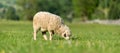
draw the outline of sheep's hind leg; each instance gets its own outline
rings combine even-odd
[[[47,40],[46,31],[42,32],[42,34],[45,40]]]
[[[34,37],[33,37],[35,41],[36,39],[36,31],[34,31]]]
[[[34,34],[33,37],[35,41],[36,39],[36,35],[38,31],[38,28],[37,31],[35,28],[34,30]]]
[[[36,35],[39,30],[39,27],[36,27],[34,24],[33,28],[34,32],[33,39],[36,40]]]

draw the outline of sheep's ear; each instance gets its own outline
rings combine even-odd
[[[65,37],[65,33],[66,32],[62,33],[62,37]]]
[[[65,37],[67,37],[65,33],[64,36]]]

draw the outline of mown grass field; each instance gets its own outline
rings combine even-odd
[[[45,41],[42,36],[40,32],[37,35],[37,39],[35,42],[32,37],[33,37],[33,35],[32,22],[24,21],[18,21],[20,22],[14,21],[0,21],[0,53],[120,53],[120,26],[114,25],[108,25],[92,24],[76,24],[78,23],[71,24],[67,24],[71,29],[73,36],[72,36],[70,41],[65,40],[59,36],[57,35],[53,36],[53,40],[51,41]]]

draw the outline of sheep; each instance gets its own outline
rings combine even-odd
[[[33,28],[34,32],[32,33],[34,33],[33,38],[34,36],[34,40],[36,40],[36,34],[40,29],[45,40],[48,40],[46,34],[46,32],[48,32],[50,36],[49,35],[49,40],[52,40],[52,34],[53,36],[55,32],[56,33],[60,35],[67,40],[68,40],[71,35],[71,32],[68,26],[64,24],[64,23],[61,17],[57,15],[47,12],[39,12],[35,14],[33,18]]]

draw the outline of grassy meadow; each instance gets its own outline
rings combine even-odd
[[[70,28],[72,32],[73,35],[69,41],[62,38],[58,35],[57,34],[53,36],[53,40],[51,41],[45,41],[42,36],[40,32],[37,35],[37,39],[35,42],[33,39],[33,35],[32,22],[26,21],[0,21],[0,53],[120,53],[120,26],[116,25],[108,25],[94,24],[90,24],[74,23],[70,24],[70,23],[67,24]]]

